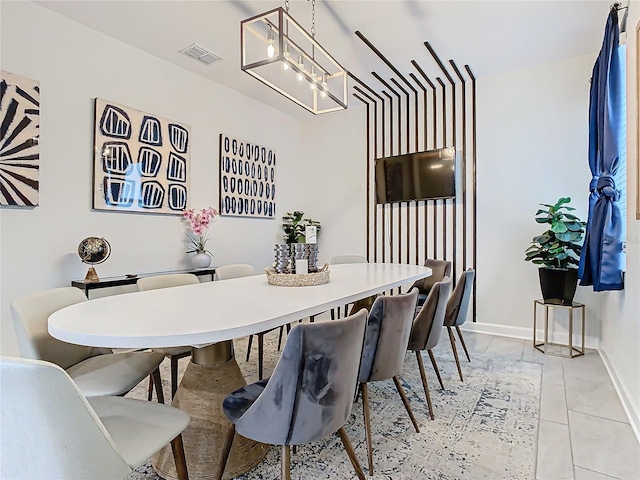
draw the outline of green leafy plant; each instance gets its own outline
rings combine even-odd
[[[535,264],[543,265],[548,268],[557,269],[565,269],[578,267],[585,225],[577,216],[567,212],[576,210],[574,208],[566,205],[571,201],[571,197],[561,197],[555,205],[539,204],[547,208],[538,210],[535,219],[537,223],[550,224],[550,229],[532,239],[532,245],[525,251],[526,261],[531,261]]]
[[[298,243],[305,243],[305,228],[308,226],[316,226],[316,233],[319,233],[321,226],[320,222],[310,219],[304,218],[304,211],[295,211],[293,212],[288,212],[286,216],[283,216],[283,222],[282,226],[285,232],[283,237],[287,244]]]

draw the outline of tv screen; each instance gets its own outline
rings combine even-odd
[[[375,183],[377,203],[386,203],[416,200],[451,198],[455,197],[455,147],[448,147],[440,149],[375,159]]]

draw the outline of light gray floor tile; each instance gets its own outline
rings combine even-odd
[[[473,352],[480,353],[485,353],[489,344],[494,337],[492,335],[476,333],[470,331],[466,331],[461,327],[463,337],[468,350],[471,356]],[[441,337],[441,341],[443,340],[445,335],[446,335],[448,341],[448,336],[443,330],[443,336]],[[456,339],[457,337],[457,331],[456,333]],[[464,352],[461,353],[464,355]]]
[[[602,474],[586,469],[577,466],[574,468],[575,474],[575,480],[611,480],[617,478]]]
[[[572,377],[567,377],[565,380],[567,400],[567,407],[569,410],[619,421],[629,423],[629,421],[617,393],[612,385],[608,383],[590,381]]]
[[[563,358],[563,362],[565,377],[569,377],[607,383],[612,383],[600,356],[597,351],[590,350],[583,356],[572,358]]]
[[[568,411],[573,455],[575,465],[584,468],[600,473],[623,479],[640,479],[640,446],[629,424],[601,418],[572,411]]]
[[[505,337],[500,337],[494,336],[491,340],[485,353],[490,354],[504,356],[515,357],[519,360],[521,359],[524,347],[525,340]]]
[[[571,480],[574,478],[569,429],[567,425],[563,425],[545,420],[540,421],[536,477],[537,480]]]
[[[562,359],[558,357],[549,356],[545,356],[545,360],[543,364],[543,375],[542,379],[543,383],[553,383],[559,385],[564,385],[564,371]]]
[[[565,395],[565,388],[563,385],[559,385],[548,382],[543,382],[541,390],[540,417],[542,419],[560,423],[567,425],[568,421],[567,416],[567,405]]]

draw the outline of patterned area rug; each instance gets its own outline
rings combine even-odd
[[[369,393],[371,406],[375,473],[372,479],[534,479],[539,404],[542,369],[541,364],[518,361],[494,355],[472,353],[472,361],[461,360],[465,382],[459,380],[448,340],[444,334],[441,343],[434,351],[446,390],[440,389],[427,355],[423,355],[436,419],[430,422],[415,356],[412,352],[407,354],[401,379],[420,428],[420,433],[415,432],[392,380],[370,384]],[[351,465],[337,435],[322,441],[299,447],[296,455],[292,455],[291,476],[297,479],[347,479],[356,478]],[[367,459],[362,406],[361,401],[354,405],[346,429],[366,474]],[[280,478],[280,448],[273,447],[264,462],[238,479],[247,480]],[[257,381],[257,347],[254,342],[251,360],[245,363],[247,339],[239,339],[235,344],[237,359],[248,382]],[[270,372],[277,361],[277,331],[265,336],[265,372]],[[129,480],[159,480],[149,462],[131,475]],[[170,398],[169,361],[163,363],[164,398]],[[143,382],[127,396],[145,399],[147,383]],[[186,367],[187,358],[181,361],[182,370]]]

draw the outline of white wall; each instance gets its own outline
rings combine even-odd
[[[627,24],[627,194],[627,271],[625,277],[625,291],[602,293],[604,300],[601,352],[630,416],[637,435],[640,437],[640,350],[638,346],[640,339],[640,255],[640,220],[636,220],[636,197],[638,193],[638,138],[640,126],[637,122],[638,106],[637,90],[636,63],[637,56],[635,28],[640,18],[640,5],[636,2],[630,2]]]
[[[366,255],[366,123],[366,110],[357,100],[350,98],[349,110],[312,117],[302,123],[300,140],[302,145],[299,172],[304,172],[305,195],[300,197],[298,210],[304,210],[306,215],[322,223],[322,231],[318,239],[320,253],[319,262],[329,262],[331,256],[343,254]]]
[[[99,97],[189,124],[192,132],[191,205],[197,208],[209,206],[218,207],[218,136],[221,132],[275,148],[278,153],[276,220],[217,218],[210,230],[209,248],[215,255],[213,264],[247,262],[260,269],[273,262],[273,244],[281,240],[281,214],[298,206],[300,195],[307,190],[299,181],[301,168],[298,150],[299,121],[233,91],[85,27],[32,2],[1,2],[1,69],[41,81],[41,168],[40,206],[32,209],[1,209],[0,293],[1,353],[11,355],[17,352],[9,310],[9,301],[21,295],[46,288],[69,285],[70,280],[84,277],[87,267],[80,262],[75,249],[82,238],[93,235],[107,237],[113,251],[107,262],[96,267],[99,275],[104,276],[190,267],[185,250],[185,222],[176,216],[113,213],[91,211],[93,97]]]
[[[586,221],[588,209],[588,188],[591,177],[587,162],[589,81],[596,53],[480,79],[477,84],[478,92],[477,168],[478,174],[478,279],[477,288],[478,322],[496,325],[495,332],[531,335],[533,300],[541,297],[537,266],[524,260],[524,252],[533,237],[545,230],[534,219],[539,203],[553,204],[559,197],[570,196],[578,216]],[[600,298],[584,287],[578,287],[576,300],[587,305],[587,333],[594,347],[600,332]]]

